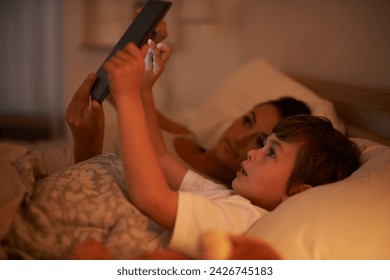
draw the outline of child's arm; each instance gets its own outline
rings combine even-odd
[[[162,136],[158,113],[155,106],[152,89],[154,84],[165,69],[165,65],[171,54],[171,49],[166,45],[162,44],[156,45],[151,39],[148,42],[150,48],[145,60],[146,64],[145,74],[142,88],[143,94],[143,99],[147,123],[148,125],[154,147],[169,184],[172,189],[177,190],[179,187],[184,176],[187,171],[187,169],[183,167],[181,163],[177,162],[166,149],[165,142]]]
[[[135,45],[131,43],[105,63],[105,70],[107,71],[111,92],[115,100],[118,117],[119,132],[122,150],[122,157],[126,181],[129,194],[133,203],[137,207],[152,219],[169,230],[173,229],[176,216],[178,201],[178,193],[170,189],[160,165],[154,148],[152,142],[145,116],[144,108],[141,93],[141,87],[144,71],[144,57],[148,46],[144,46],[140,51]]]

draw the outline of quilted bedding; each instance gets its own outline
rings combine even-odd
[[[148,219],[133,206],[128,200],[123,179],[121,162],[115,154],[105,154],[45,176],[44,166],[33,155],[29,154],[20,159],[14,164],[26,188],[26,194],[20,206],[17,210],[14,220],[8,234],[2,244],[3,249],[9,258],[56,259],[66,259],[69,255],[74,246],[87,239],[94,239],[104,244],[112,253],[115,259],[130,259],[135,258],[147,248],[148,243],[158,237],[159,231],[149,229]]]

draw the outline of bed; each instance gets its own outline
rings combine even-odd
[[[283,96],[292,96],[306,102],[314,114],[328,117],[337,129],[348,135],[362,150],[361,167],[347,179],[302,193],[289,199],[257,222],[246,234],[266,241],[286,259],[390,259],[390,143],[389,136],[386,132],[390,118],[390,90],[346,85],[286,74],[278,70],[261,56],[246,63],[229,75],[201,106],[193,108],[191,117],[187,112],[176,112],[177,116],[185,115],[187,124],[198,136],[198,141],[207,148],[212,146],[223,130],[237,117],[257,103]],[[51,143],[46,142],[37,144],[1,142],[0,147],[0,216],[1,258],[44,259],[66,259],[74,247],[85,239],[92,238],[101,242],[110,250],[116,259],[135,259],[145,250],[146,246],[162,233],[157,226],[150,225],[145,217],[134,207],[127,200],[115,135],[105,142],[105,154],[72,166],[71,146],[68,141]],[[380,135],[367,121],[382,123],[384,134]]]

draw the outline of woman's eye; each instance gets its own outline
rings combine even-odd
[[[265,145],[265,138],[260,136],[256,138],[256,146],[259,148],[263,148]]]
[[[243,123],[245,127],[251,128],[252,126],[252,120],[249,118],[251,117],[245,116],[243,118]]]

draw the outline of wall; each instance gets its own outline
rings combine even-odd
[[[12,1],[0,1],[0,41],[2,45],[0,56],[0,93],[1,97],[0,108],[0,138],[24,139],[57,138],[63,136],[64,128],[63,116],[64,100],[62,62],[63,64],[63,35],[61,31],[63,24],[62,0],[37,0],[33,1],[25,0],[14,0]]]
[[[267,56],[277,66],[287,71],[345,83],[390,87],[390,1],[384,0],[328,0],[296,0],[292,1],[274,0],[245,0],[241,11],[242,15],[242,30],[240,37],[244,51],[242,57],[243,61],[259,54]]]
[[[84,13],[82,0],[66,0],[64,3],[64,15],[65,20],[64,31],[64,37],[65,51],[64,55],[65,89],[66,94],[65,101],[67,105],[69,103],[73,95],[89,73],[96,72],[105,58],[109,51],[110,50],[95,49],[87,48],[83,43]],[[115,122],[115,113],[111,107],[105,104],[106,122],[108,127]],[[69,130],[67,127],[67,136],[71,135]]]

